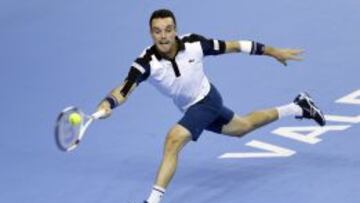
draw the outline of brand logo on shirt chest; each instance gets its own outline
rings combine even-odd
[[[189,59],[188,62],[191,63],[195,62],[195,59]]]

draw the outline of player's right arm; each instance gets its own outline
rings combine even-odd
[[[105,115],[100,118],[106,118],[110,116],[112,112],[112,109],[116,108],[118,106],[122,105],[126,100],[133,90],[137,87],[137,83],[136,82],[132,82],[128,80],[125,80],[122,84],[116,87],[107,95],[105,99],[102,100],[98,106],[97,111],[104,111]]]
[[[110,116],[112,112],[112,110],[118,106],[123,104],[129,96],[140,83],[144,81],[149,77],[150,73],[150,58],[151,60],[149,49],[145,49],[143,53],[137,58],[135,60],[131,66],[130,70],[126,78],[122,84],[116,87],[111,91],[109,93],[102,101],[98,106],[97,110],[98,112],[102,110],[105,111],[105,115],[100,118],[106,118]]]

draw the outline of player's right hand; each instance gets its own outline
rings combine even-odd
[[[112,113],[112,110],[109,103],[106,101],[104,101],[100,103],[97,109],[97,111],[101,111],[105,112],[103,116],[100,117],[100,119],[104,119],[110,117]]]

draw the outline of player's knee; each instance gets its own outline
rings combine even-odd
[[[172,128],[169,132],[166,138],[165,145],[165,152],[168,153],[175,154],[179,152],[184,144],[186,143],[188,139],[188,136],[185,131],[184,133],[183,131],[176,128]]]

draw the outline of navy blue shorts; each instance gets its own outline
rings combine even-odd
[[[178,123],[184,127],[191,132],[192,138],[193,141],[197,141],[201,134],[204,129],[207,130],[218,133],[221,133],[222,127],[230,122],[234,115],[233,111],[223,105],[223,101],[221,96],[215,87],[211,83],[211,87],[210,91],[206,97],[188,108],[188,109]]]

